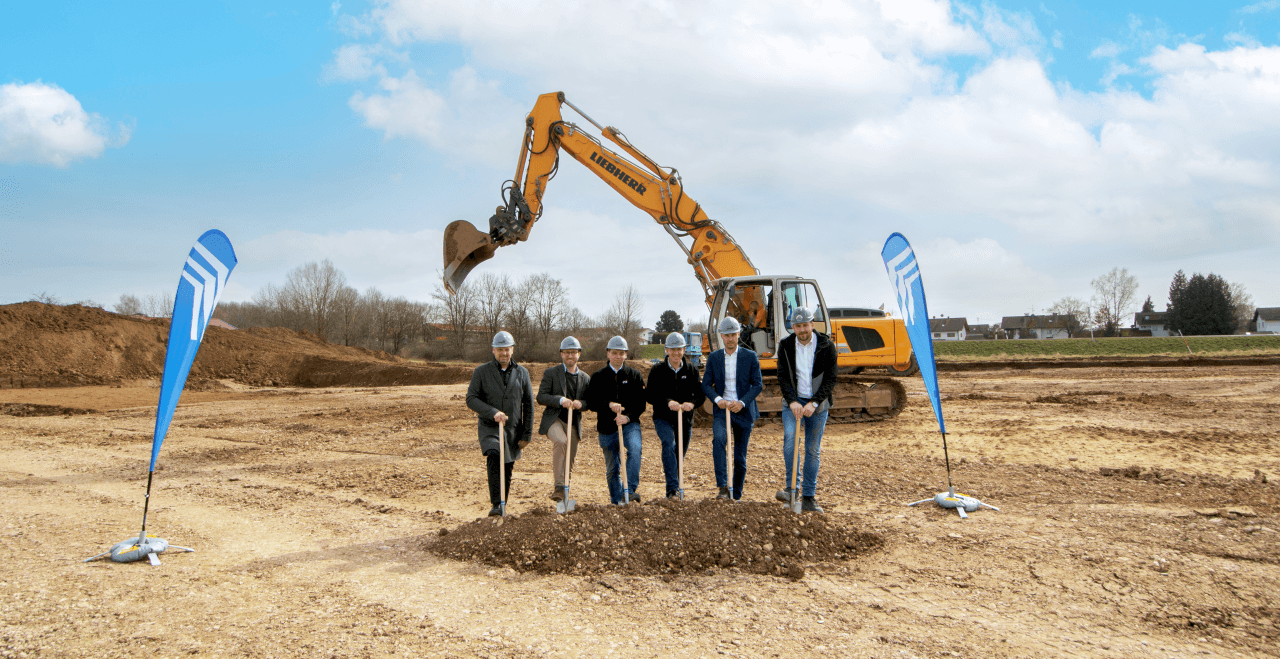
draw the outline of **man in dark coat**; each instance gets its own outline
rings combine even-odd
[[[562,341],[560,348],[562,364],[551,367],[544,371],[536,401],[544,406],[539,429],[540,434],[548,436],[552,441],[552,466],[554,485],[551,499],[555,501],[565,500],[566,458],[571,472],[581,435],[581,412],[584,407],[590,377],[576,366],[581,354],[581,345],[575,337],[569,336]],[[574,411],[573,428],[568,429],[568,416],[570,408]]]
[[[613,336],[606,345],[608,361],[605,366],[591,375],[587,398],[587,407],[597,413],[597,430],[606,465],[606,475],[612,504],[621,504],[631,501],[640,502],[640,497],[635,493],[638,486],[641,462],[641,430],[639,418],[646,408],[643,377],[638,370],[625,364],[628,348],[627,342],[620,336]],[[622,446],[626,449],[627,487],[623,487],[619,477]]]
[[[704,393],[715,405],[712,452],[717,484],[721,488],[717,498],[741,500],[746,470],[746,459],[749,440],[754,424],[759,415],[755,399],[763,390],[762,374],[756,353],[738,344],[741,331],[741,324],[733,317],[725,317],[718,326],[721,341],[725,347],[712,353],[708,358],[702,385]],[[733,458],[734,462],[733,484],[728,483],[726,449],[729,431],[726,427],[724,409],[731,413],[732,432],[734,436]]]
[[[701,378],[697,368],[684,358],[686,342],[682,334],[672,331],[665,341],[666,359],[651,369],[646,387],[646,397],[652,408],[654,427],[662,445],[662,460],[668,498],[682,497],[683,493],[680,488],[678,452],[682,455],[686,453],[690,442],[695,408],[703,403],[705,396],[701,387]],[[683,416],[682,425],[683,437],[676,439],[677,414]]]
[[[501,478],[505,478],[506,491],[509,499],[511,477],[514,463],[532,437],[534,399],[528,371],[513,360],[514,340],[509,332],[501,331],[495,335],[491,344],[494,360],[478,366],[473,373],[466,397],[467,407],[477,413],[479,442],[482,453],[487,459],[488,481],[492,506],[489,516],[502,515]],[[505,465],[499,465],[499,441],[505,441]],[[505,422],[505,437],[499,439],[499,422]]]
[[[783,447],[786,482],[783,489],[775,495],[779,501],[790,502],[794,450],[798,425],[802,420],[805,430],[804,464],[795,480],[801,484],[802,510],[810,512],[824,512],[815,500],[822,439],[837,380],[837,349],[833,341],[823,333],[814,331],[815,313],[809,308],[797,307],[791,310],[791,324],[793,333],[778,343],[778,379],[784,403],[782,415],[784,434]]]

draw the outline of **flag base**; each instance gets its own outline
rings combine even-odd
[[[984,507],[999,511],[996,507],[984,503],[976,498],[952,492],[940,492],[932,498],[909,503],[908,506],[914,506],[932,501],[942,508],[956,509],[961,519],[967,519],[967,513],[977,511],[980,507]]]
[[[117,543],[108,551],[84,560],[88,562],[110,555],[112,562],[125,563],[138,561],[146,557],[152,565],[157,566],[161,564],[157,555],[171,549],[194,553],[194,549],[169,544],[167,540],[148,535],[141,543],[134,537]]]

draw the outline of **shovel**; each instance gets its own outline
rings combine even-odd
[[[793,455],[790,494],[790,502],[787,504],[791,511],[798,514],[802,512],[802,498],[797,487],[798,473],[800,466],[798,461],[801,424],[802,414],[795,414],[796,420],[796,431],[793,438]]]
[[[620,461],[620,479],[622,487],[623,505],[629,504],[630,498],[627,487],[627,480],[626,455],[624,443],[624,435],[622,425],[618,425],[618,450]]]
[[[729,500],[734,502],[734,488],[733,484],[734,460],[735,453],[733,447],[733,436],[731,422],[731,413],[727,404],[725,410],[727,469],[727,479],[730,497]]]
[[[571,468],[573,457],[573,445],[572,441],[574,428],[573,425],[573,407],[568,407],[568,427],[566,442],[566,455],[564,479],[564,498],[556,503],[556,512],[559,514],[565,514],[575,510],[576,506],[576,501],[569,498]]]
[[[684,450],[682,425],[683,415],[683,410],[677,410],[677,421],[676,448],[678,460],[678,486],[677,495],[680,500],[684,500],[683,483],[683,456]]]
[[[506,494],[505,461],[505,421],[499,421],[499,456],[500,460],[499,469],[500,491],[500,498],[499,507],[501,516],[505,517]]]

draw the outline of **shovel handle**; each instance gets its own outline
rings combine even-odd
[[[677,410],[677,419],[676,448],[678,460],[678,486],[681,492],[683,492],[683,447],[683,432],[682,428],[683,414],[683,410]]]
[[[505,504],[506,499],[505,464],[505,421],[499,421],[499,455],[500,459],[499,470],[500,492],[500,503]]]
[[[728,485],[730,492],[730,500],[733,501],[733,481],[734,461],[733,438],[731,422],[731,412],[727,403],[724,409],[725,413],[727,479]]]
[[[571,405],[568,409],[568,421],[566,441],[565,468],[564,473],[565,495],[565,501],[567,506],[567,492],[569,488],[570,482],[571,465],[573,456],[573,433],[574,429],[573,422],[573,414],[574,410]]]
[[[799,465],[798,461],[801,424],[802,415],[799,413],[794,413],[796,424],[795,432],[793,434],[793,454],[791,480],[791,488],[794,492],[797,486]],[[806,433],[806,442],[807,440],[807,431]]]

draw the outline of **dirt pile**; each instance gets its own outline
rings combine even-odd
[[[158,379],[162,375],[168,338],[169,320],[118,315],[99,309],[76,305],[60,306],[28,302],[0,307],[0,388],[67,386],[117,383],[126,380]],[[207,331],[188,378],[192,386],[200,386],[201,380],[228,379],[253,386],[361,386],[456,383],[469,381],[470,369],[440,365],[421,366],[383,352],[330,344],[309,333],[273,328],[231,330],[210,326]]]
[[[881,537],[855,529],[847,518],[836,515],[797,515],[776,504],[760,502],[727,503],[719,500],[677,501],[664,499],[647,505],[613,506],[583,506],[569,515],[558,515],[545,508],[503,519],[487,518],[471,522],[426,543],[423,549],[447,557],[538,573],[660,575],[696,573],[713,568],[735,568],[745,572],[786,576],[797,579],[803,576],[805,564],[851,558],[881,547]]]

